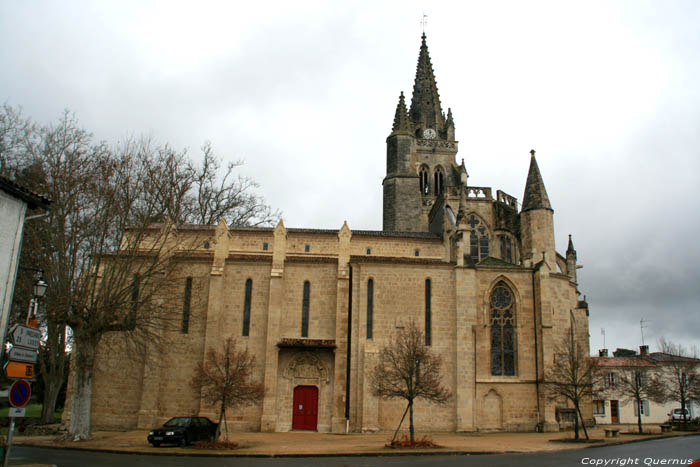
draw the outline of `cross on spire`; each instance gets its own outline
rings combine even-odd
[[[425,35],[425,29],[428,22],[427,18],[428,16],[427,14],[423,13],[423,16],[421,21],[422,29],[422,33],[424,37]]]

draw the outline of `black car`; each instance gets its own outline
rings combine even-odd
[[[216,430],[218,425],[205,417],[175,417],[166,422],[163,426],[150,431],[146,440],[156,448],[162,444],[175,444],[181,446],[185,446],[193,442],[200,441],[214,441]]]

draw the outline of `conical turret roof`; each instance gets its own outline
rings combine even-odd
[[[445,121],[441,107],[439,95],[426,41],[426,37],[423,33],[417,67],[410,110],[409,112],[411,120],[416,128],[431,128],[440,133],[443,129],[445,125]]]
[[[535,156],[535,151],[531,149],[531,160],[522,205],[522,212],[535,209],[545,209],[552,210],[545,187]]]

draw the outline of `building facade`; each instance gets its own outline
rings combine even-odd
[[[182,279],[177,293],[168,299],[182,301],[182,328],[168,333],[162,344],[153,344],[139,361],[105,350],[100,352],[94,377],[92,418],[95,427],[147,428],[175,415],[194,414],[216,418],[216,408],[207,406],[188,386],[196,364],[204,360],[207,349],[220,347],[230,335],[257,357],[254,378],[265,383],[265,396],[261,404],[229,411],[228,425],[240,430],[285,431],[302,428],[324,432],[370,431],[396,428],[406,402],[381,400],[372,395],[369,375],[384,345],[411,320],[421,325],[431,349],[443,358],[443,383],[455,395],[448,404],[437,406],[418,400],[415,407],[416,429],[450,431],[558,429],[555,403],[547,398],[542,385],[543,374],[554,361],[554,347],[573,328],[578,343],[588,349],[588,310],[577,289],[577,257],[570,237],[565,255],[556,252],[552,209],[533,150],[522,204],[503,191],[469,185],[465,164],[455,162],[458,148],[452,112],[443,113],[426,42],[423,35],[410,108],[401,92],[387,146],[386,175],[383,181],[383,230],[354,230],[346,223],[337,230],[287,228],[281,220],[275,228],[238,228],[226,226],[181,226],[179,236],[197,236],[199,246],[181,259]],[[584,417],[592,418],[590,401],[584,408]]]
[[[649,353],[648,345],[640,346],[639,355],[629,356],[607,356],[607,349],[601,350],[595,360],[602,376],[596,389],[596,395],[593,401],[593,414],[597,424],[637,424],[640,411],[642,424],[654,424],[665,423],[670,420],[672,410],[681,408],[679,401],[668,401],[664,403],[653,400],[645,396],[639,404],[629,395],[629,391],[624,391],[621,378],[639,377],[643,379],[637,387],[645,388],[648,382],[655,378],[673,379],[671,362],[676,359],[691,360],[695,359],[679,357],[660,352]],[[686,408],[688,412],[688,420],[696,418],[700,415],[697,402],[690,400]],[[696,367],[700,367],[699,361]]]

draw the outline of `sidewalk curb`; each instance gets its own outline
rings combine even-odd
[[[323,458],[334,457],[387,457],[410,456],[435,456],[439,455],[450,456],[490,455],[499,454],[528,454],[547,451],[534,451],[530,452],[514,451],[473,451],[451,450],[442,451],[438,450],[430,451],[385,451],[322,453],[205,453],[194,453],[179,451],[165,452],[129,451],[110,449],[102,449],[86,447],[58,446],[46,446],[29,443],[14,443],[17,445],[49,449],[95,452],[135,455],[165,456],[202,457],[221,457],[230,458],[234,457],[247,458],[292,458],[315,457]],[[607,442],[603,444],[594,444],[580,447],[580,449],[600,448],[625,444],[637,443],[661,439],[694,436],[699,436],[700,432],[667,436],[652,436],[642,439],[622,440]]]

